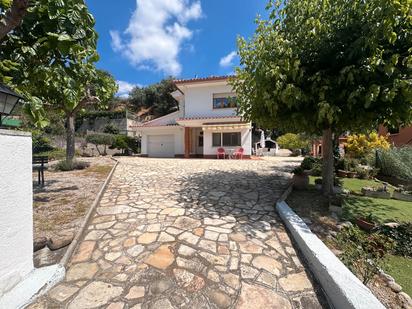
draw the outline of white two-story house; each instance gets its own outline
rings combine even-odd
[[[175,80],[178,90],[171,94],[179,102],[179,110],[148,122],[134,128],[137,134],[141,136],[141,152],[143,156],[154,157],[183,157],[216,158],[218,148],[224,148],[227,155],[231,154],[240,148],[244,149],[244,158],[250,157],[252,146],[252,127],[250,122],[245,122],[236,112],[236,95],[228,82],[228,76],[220,77],[199,78],[183,80]]]

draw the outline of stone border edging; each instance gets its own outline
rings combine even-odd
[[[80,228],[77,232],[74,238],[59,264],[65,268],[67,265],[73,253],[76,248],[78,243],[84,232],[91,218],[91,217],[100,201],[113,175],[115,170],[119,163],[120,162],[112,157],[110,158],[116,162],[106,179],[104,183],[102,184],[98,193],[87,213]]]
[[[326,246],[309,228],[299,216],[289,207],[285,201],[278,201],[276,204],[276,209],[307,262],[310,269],[322,287],[329,301],[335,308],[340,309],[354,308],[359,309],[367,309],[371,308],[378,309],[386,309],[371,292]]]

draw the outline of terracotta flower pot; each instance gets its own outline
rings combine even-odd
[[[293,188],[299,190],[304,190],[308,188],[309,184],[309,176],[305,174],[299,175],[297,175],[295,174],[292,179],[293,181]]]
[[[375,229],[375,224],[367,221],[366,219],[362,218],[357,218],[356,220],[356,224],[362,229],[366,231],[371,231],[374,227]]]

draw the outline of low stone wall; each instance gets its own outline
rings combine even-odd
[[[330,303],[337,309],[346,309],[350,308],[363,309],[383,309],[385,308],[371,292],[326,246],[309,228],[299,216],[294,213],[284,201],[277,202],[276,208],[286,226],[305,258],[312,272],[321,285],[325,292]]]

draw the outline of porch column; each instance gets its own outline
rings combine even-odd
[[[190,127],[185,127],[184,143],[185,147],[185,152],[184,157],[186,158],[190,158],[191,140]]]

